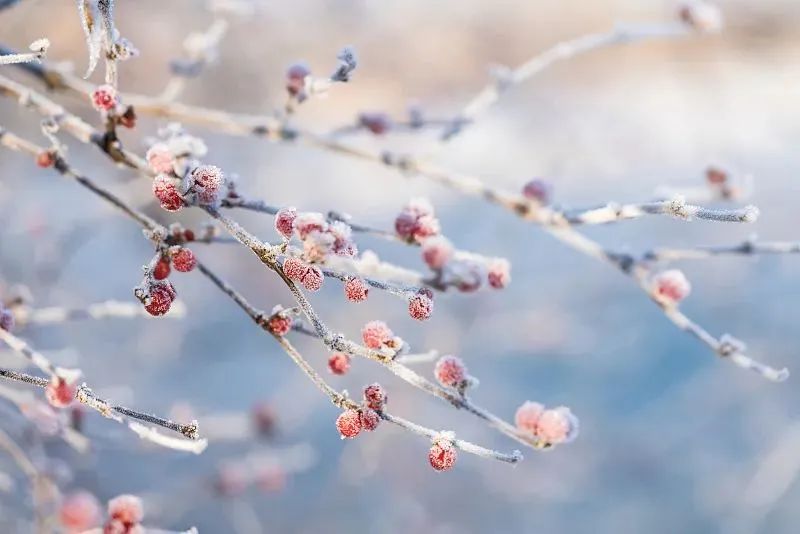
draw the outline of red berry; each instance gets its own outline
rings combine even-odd
[[[175,158],[169,146],[163,143],[156,143],[149,148],[145,157],[149,167],[154,173],[161,174],[169,174],[175,171],[174,170]]]
[[[185,229],[183,233],[183,237],[185,241],[190,242],[194,241],[195,239],[195,235],[193,231],[189,229]]]
[[[381,385],[377,383],[373,383],[365,388],[363,394],[364,400],[367,406],[373,410],[381,411],[388,400],[387,396]]]
[[[322,287],[324,278],[321,269],[315,266],[310,266],[301,280],[302,285],[309,291],[316,292]]]
[[[45,395],[47,400],[53,407],[60,408],[67,406],[74,400],[77,392],[77,387],[74,385],[58,377],[53,377],[45,390]]]
[[[395,222],[395,230],[400,237],[407,241],[421,243],[427,238],[440,234],[440,227],[438,219],[434,216],[434,212],[432,207],[428,201],[424,199],[412,199],[397,216]]]
[[[394,334],[384,321],[371,321],[362,328],[362,339],[366,347],[373,349],[379,349],[393,340]]]
[[[159,201],[162,208],[172,212],[177,211],[183,207],[183,200],[173,179],[163,174],[155,177],[153,184],[153,193]]]
[[[83,490],[79,490],[68,494],[62,501],[59,511],[59,515],[61,526],[65,527],[68,532],[84,532],[98,525],[101,520],[102,510],[99,502],[95,496],[88,492]]]
[[[358,435],[362,428],[362,426],[359,412],[352,409],[348,409],[341,413],[336,420],[336,426],[343,440],[346,438],[351,439]]]
[[[335,352],[328,358],[328,365],[330,372],[336,375],[343,375],[350,369],[350,356],[341,352]]]
[[[270,332],[278,336],[284,336],[290,331],[293,322],[291,317],[283,313],[278,312],[272,315],[269,319],[267,325]]]
[[[196,258],[191,250],[187,248],[181,248],[176,252],[174,253],[172,258],[175,269],[180,272],[189,272],[194,269],[197,263]]]
[[[723,170],[719,168],[715,167],[709,167],[706,171],[706,178],[709,183],[715,185],[720,185],[725,183],[728,179],[728,174]]]
[[[135,525],[141,522],[144,516],[143,505],[141,499],[133,495],[123,494],[108,501],[108,514],[111,519],[119,521],[127,527]]]
[[[550,196],[550,186],[542,180],[538,179],[533,179],[525,184],[522,191],[523,196],[529,199],[544,205],[548,204]]]
[[[457,457],[457,452],[455,447],[452,442],[444,439],[439,439],[433,443],[429,451],[428,458],[431,466],[437,471],[445,471],[451,469],[455,464]]]
[[[409,315],[413,318],[419,320],[426,320],[431,316],[433,309],[433,300],[422,294],[418,294],[411,297],[408,302]]]
[[[0,307],[0,329],[10,332],[14,328],[15,322],[14,316],[10,310]]]
[[[204,165],[193,169],[191,176],[192,184],[191,188],[195,192],[198,202],[205,205],[212,205],[216,204],[220,197],[225,181],[224,173],[218,167],[211,165]]]
[[[442,385],[450,387],[458,387],[463,383],[467,376],[467,371],[466,367],[461,359],[455,356],[448,355],[440,358],[435,365],[434,373],[436,378]]]
[[[115,107],[117,100],[117,93],[114,87],[106,84],[97,87],[93,92],[91,98],[94,108],[100,111],[108,111]]]
[[[369,431],[374,431],[378,426],[380,422],[380,417],[378,413],[374,410],[367,408],[359,411],[360,424],[364,430]]]
[[[289,279],[296,281],[301,281],[309,270],[308,264],[299,258],[293,257],[289,257],[284,260],[283,267],[284,272]]]
[[[489,284],[493,289],[500,289],[504,288],[509,284],[511,279],[510,274],[510,263],[506,260],[501,258],[497,258],[490,261],[488,265],[488,271],[487,275]]]
[[[442,268],[452,258],[454,250],[452,244],[445,238],[441,236],[437,236],[426,239],[422,244],[422,257],[426,264],[432,269],[437,270]]]
[[[161,280],[166,279],[169,275],[171,271],[170,264],[168,259],[162,257],[156,264],[153,270],[153,278],[157,280]]]
[[[275,228],[277,232],[287,239],[290,239],[294,230],[294,222],[297,216],[297,210],[293,207],[289,207],[287,208],[283,208],[279,210],[275,217]]]
[[[352,277],[347,280],[344,285],[344,290],[347,300],[354,302],[360,302],[366,300],[368,295],[369,290],[363,279],[356,277]]]
[[[176,293],[174,288],[170,282],[166,281],[162,281],[152,285],[148,296],[149,302],[144,306],[147,312],[154,316],[161,316],[168,312],[172,303],[176,297]]]
[[[38,153],[36,158],[36,162],[39,167],[44,168],[48,168],[52,166],[55,162],[56,156],[54,152],[49,150],[45,150]]]

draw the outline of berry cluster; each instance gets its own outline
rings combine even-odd
[[[579,421],[572,413],[569,408],[563,406],[547,410],[541,403],[526,401],[517,410],[515,416],[515,424],[519,430],[536,438],[540,447],[544,448],[573,441],[577,437],[579,430]]]
[[[352,238],[352,231],[349,225],[341,221],[336,221],[329,223],[321,213],[313,212],[298,213],[294,207],[286,207],[278,211],[275,218],[275,229],[284,239],[289,240],[293,235],[297,235],[303,246],[303,257],[306,261],[314,263],[323,263],[330,254],[347,257],[354,257],[357,253],[357,248]]]
[[[395,220],[395,230],[398,236],[409,243],[421,243],[426,239],[440,234],[440,225],[439,221],[435,216],[434,210],[428,199],[416,198],[408,202],[397,216]]]
[[[143,534],[145,531],[141,524],[144,516],[144,511],[142,502],[140,498],[133,495],[124,494],[112,499],[108,502],[108,518],[103,528],[104,534]]]
[[[322,287],[324,278],[320,268],[310,264],[299,258],[293,257],[287,257],[283,263],[283,270],[287,277],[292,280],[300,283],[309,291],[317,291]]]
[[[374,431],[378,426],[381,420],[380,413],[383,409],[387,401],[387,396],[381,385],[376,383],[368,386],[364,389],[362,406],[358,408],[350,408],[345,410],[337,417],[336,426],[342,439],[351,439],[357,436],[362,430],[369,431]]]

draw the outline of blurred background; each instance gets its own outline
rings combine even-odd
[[[475,400],[508,419],[524,399],[570,406],[583,423],[579,440],[550,452],[525,451],[526,461],[515,467],[462,454],[455,469],[442,475],[427,465],[425,441],[390,425],[351,441],[341,442],[333,425],[337,412],[279,349],[201,275],[172,276],[187,312],[185,319],[88,321],[19,332],[60,364],[80,366],[98,393],[148,412],[195,418],[213,434],[207,452],[195,456],[148,447],[119,426],[88,413],[84,426],[93,450],[78,455],[56,439],[42,438],[11,405],[2,407],[2,427],[56,477],[62,489],[86,488],[103,500],[125,492],[143,496],[148,510],[145,524],[177,530],[194,525],[202,532],[769,532],[796,533],[800,522],[800,395],[794,378],[776,385],[722,361],[675,327],[626,279],[606,266],[577,254],[506,211],[379,166],[298,146],[224,136],[187,124],[210,147],[206,161],[240,176],[240,190],[271,203],[321,211],[335,207],[377,227],[390,228],[396,212],[413,196],[429,196],[447,234],[458,247],[511,260],[513,283],[506,291],[440,295],[432,319],[416,323],[394,297],[373,290],[366,304],[345,303],[339,284],[329,281],[312,302],[332,326],[354,337],[367,320],[383,319],[416,349],[458,354],[481,381]],[[556,65],[530,82],[513,89],[463,134],[434,154],[436,132],[352,139],[363,146],[427,154],[448,168],[476,174],[497,187],[515,190],[537,175],[553,183],[556,202],[571,206],[650,199],[659,185],[700,186],[706,166],[716,162],[754,178],[753,202],[762,214],[753,226],[649,218],[589,229],[588,234],[613,249],[641,252],[655,246],[734,245],[756,232],[762,240],[798,240],[800,104],[800,3],[793,0],[718,1],[727,25],[722,33],[602,49]],[[353,45],[360,59],[353,81],[301,106],[295,124],[321,132],[352,121],[360,111],[384,111],[400,117],[414,101],[431,117],[452,116],[486,83],[491,64],[516,65],[561,40],[609,29],[616,23],[675,21],[677,5],[667,0],[441,1],[296,0],[290,3],[255,2],[253,14],[234,20],[216,61],[187,86],[183,102],[240,112],[269,113],[283,105],[286,66],[303,59],[315,73],[328,74],[342,45]],[[37,306],[80,306],[109,299],[133,301],[132,291],[153,251],[136,226],[52,171],[36,169],[26,157],[0,150],[0,274],[4,287],[28,285]],[[682,310],[716,335],[728,332],[746,341],[753,357],[798,372],[799,258],[787,256],[717,258],[679,263],[694,287]],[[120,66],[123,91],[158,95],[187,33],[206,29],[213,19],[200,1],[116,2],[116,26],[142,53]],[[516,445],[480,423],[398,380],[373,363],[357,359],[348,375],[329,378],[334,387],[354,392],[377,380],[389,390],[393,412],[433,428],[452,429],[463,438],[505,451]],[[82,74],[88,57],[74,1],[24,0],[0,14],[0,43],[20,49],[43,35],[51,39],[50,61],[69,61]],[[195,253],[265,309],[292,303],[290,294],[242,246],[197,247]],[[170,215],[157,207],[147,184],[108,164],[100,153],[65,137],[72,164],[166,224],[177,219],[193,227],[204,222],[196,209]],[[0,497],[0,531],[26,532],[32,511],[27,484],[10,460],[0,456],[0,469],[11,481]],[[0,124],[42,144],[37,115],[0,99]],[[359,246],[407,267],[424,268],[416,251],[357,235]],[[272,482],[230,493],[225,484],[245,460],[274,474]],[[163,122],[142,116],[135,130],[121,133],[127,146],[141,153]],[[250,415],[259,402],[272,408],[276,422],[268,437],[254,435]],[[265,239],[275,240],[271,216],[236,212],[237,219]],[[298,338],[297,346],[323,372],[328,355],[314,340]],[[96,125],[98,118],[87,102],[55,93],[53,97]],[[2,67],[4,74],[42,89],[15,67]],[[430,377],[432,363],[418,369]]]

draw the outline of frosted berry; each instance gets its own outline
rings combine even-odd
[[[359,415],[361,427],[367,431],[374,431],[378,426],[380,422],[380,417],[376,411],[372,409],[367,408],[359,411]]]
[[[299,258],[293,257],[289,257],[284,260],[283,266],[283,270],[287,277],[295,281],[301,281],[309,270],[308,264]]]
[[[294,221],[294,228],[302,241],[312,232],[325,232],[329,228],[324,216],[320,213],[312,212],[305,212],[297,215]]]
[[[53,151],[49,150],[45,150],[38,153],[36,159],[36,165],[42,168],[47,168],[51,167],[55,163],[56,155]]]
[[[75,398],[77,392],[77,388],[75,384],[70,383],[63,379],[58,377],[53,377],[48,385],[45,389],[45,396],[50,405],[57,408],[65,407],[72,403]]]
[[[302,94],[304,90],[306,77],[310,75],[310,70],[304,64],[298,63],[289,67],[286,74],[287,78],[287,82],[286,87],[287,91],[290,95],[295,97]]]
[[[59,509],[59,518],[62,526],[69,532],[83,532],[97,526],[100,522],[102,518],[102,511],[100,503],[95,496],[88,492],[83,490],[79,490],[68,494],[63,500]]]
[[[433,300],[422,294],[416,294],[409,299],[408,304],[409,315],[413,318],[419,320],[426,320],[431,316],[433,309]]]
[[[153,278],[157,280],[162,280],[166,279],[169,275],[171,271],[170,263],[168,259],[161,257],[152,270]]]
[[[679,302],[688,296],[691,290],[691,284],[680,270],[674,269],[658,272],[653,278],[652,285],[654,293],[659,297],[669,302],[675,303]]]
[[[180,272],[189,272],[193,270],[197,263],[196,257],[190,249],[186,248],[181,248],[176,252],[174,253],[172,259],[175,269]]]
[[[193,169],[191,176],[191,188],[195,193],[199,203],[205,205],[215,205],[218,201],[223,190],[223,186],[225,183],[225,178],[221,169],[212,165],[204,165]]]
[[[149,148],[145,156],[148,166],[154,173],[161,174],[168,174],[174,171],[175,158],[169,147],[163,143],[156,143]]]
[[[454,251],[452,244],[445,238],[441,236],[436,236],[426,239],[422,244],[422,257],[424,262],[433,270],[439,270],[452,258]]]
[[[99,111],[108,111],[114,108],[117,103],[117,93],[115,88],[110,85],[106,84],[97,87],[93,92],[91,96],[92,103],[94,108]]]
[[[124,494],[111,499],[108,503],[108,514],[110,519],[120,521],[125,527],[131,527],[141,522],[144,516],[143,504],[140,498],[129,494]]]
[[[162,208],[172,212],[177,211],[183,207],[183,200],[173,179],[163,174],[155,177],[153,184],[153,192],[155,196],[159,201]]]
[[[343,440],[344,439],[351,439],[358,435],[362,428],[360,415],[358,411],[352,409],[348,409],[341,413],[336,420],[336,426]]]
[[[412,199],[401,211],[395,219],[395,228],[397,235],[409,242],[413,242],[422,243],[425,239],[440,234],[440,228],[439,221],[435,218],[433,208],[427,200],[423,199]]]
[[[369,408],[379,411],[382,410],[388,399],[385,391],[381,385],[377,383],[375,383],[366,387],[363,393],[364,401]]]
[[[309,291],[316,292],[322,287],[324,278],[321,269],[315,266],[310,266],[301,280],[302,285]]]
[[[548,204],[550,199],[551,191],[549,184],[539,179],[534,179],[523,185],[522,193],[525,198],[532,200],[544,205]]]
[[[541,415],[537,423],[535,434],[542,442],[550,445],[554,445],[570,441],[577,435],[577,419],[567,407],[560,407],[553,409],[545,410]]]
[[[344,285],[344,290],[347,300],[354,302],[360,302],[366,300],[368,295],[369,290],[365,282],[361,278],[353,277],[347,280]]]
[[[391,128],[391,120],[385,113],[372,113],[361,113],[359,116],[359,125],[364,128],[365,128],[375,135],[383,135]]]
[[[350,369],[350,356],[341,352],[335,352],[328,358],[328,367],[331,373],[338,375],[343,375]]]
[[[455,464],[457,457],[457,452],[455,447],[451,441],[440,439],[435,441],[429,450],[428,457],[430,464],[436,471],[445,471],[451,469]]]
[[[145,307],[147,312],[154,316],[161,316],[168,312],[172,303],[176,297],[176,293],[174,288],[170,282],[163,281],[151,286],[148,297],[148,301]]]
[[[293,207],[286,208],[283,208],[279,210],[275,217],[275,230],[286,239],[291,238],[294,228],[294,222],[297,216],[297,210]]]
[[[487,268],[487,278],[490,286],[495,289],[503,289],[511,282],[510,269],[510,264],[507,260],[500,258],[496,258],[489,261]]]
[[[362,328],[362,339],[366,347],[373,349],[379,349],[393,340],[394,334],[385,322],[381,321],[371,321]]]
[[[449,355],[441,357],[437,362],[434,369],[435,376],[439,383],[445,386],[452,387],[458,387],[463,384],[467,376],[467,371],[466,367],[461,359],[455,356]]]
[[[195,232],[190,229],[185,229],[183,233],[183,239],[187,242],[191,242],[195,240]]]
[[[518,429],[534,435],[541,415],[545,412],[545,407],[539,403],[530,401],[526,401],[518,408],[515,414],[515,424]]]
[[[14,316],[10,310],[0,307],[0,329],[10,332],[14,328],[15,322]]]
[[[278,336],[284,336],[289,332],[292,326],[292,318],[288,315],[284,313],[274,313],[268,320],[267,325],[270,332]]]

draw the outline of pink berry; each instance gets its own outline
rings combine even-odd
[[[383,135],[391,128],[391,120],[385,113],[372,113],[361,113],[359,116],[359,125],[367,129],[372,133],[376,135]]]
[[[392,341],[394,334],[385,322],[376,320],[368,323],[362,328],[362,339],[366,347],[373,349],[379,349]]]
[[[37,166],[41,168],[48,168],[54,165],[56,158],[56,154],[51,150],[45,150],[38,153],[36,159]]]
[[[153,269],[153,278],[157,280],[162,280],[166,279],[169,275],[171,271],[170,263],[168,259],[162,257],[156,264]]]
[[[439,221],[432,215],[423,215],[418,218],[413,233],[415,241],[419,243],[425,240],[426,238],[438,235],[441,230]]]
[[[172,303],[176,297],[176,293],[174,288],[170,282],[163,281],[152,285],[149,294],[149,302],[144,306],[147,312],[154,316],[161,316],[168,312]]]
[[[365,282],[361,278],[353,277],[347,280],[344,285],[344,290],[347,300],[354,302],[360,302],[366,300],[368,295],[369,290]]]
[[[297,210],[293,207],[286,208],[283,208],[279,210],[275,217],[275,222],[274,222],[276,231],[286,239],[290,239],[294,230],[294,222],[297,216]]]
[[[140,498],[129,494],[124,494],[111,499],[108,503],[108,514],[111,519],[119,521],[127,527],[135,525],[141,522],[144,516],[143,504]]]
[[[45,396],[50,405],[57,408],[62,408],[67,406],[72,403],[75,398],[77,391],[77,385],[69,383],[64,379],[57,377],[53,377],[48,385],[45,389]]]
[[[680,270],[673,269],[657,273],[653,278],[652,282],[654,291],[657,296],[670,302],[675,303],[679,302],[688,296],[691,290],[691,284]]]
[[[518,429],[533,434],[536,432],[537,425],[540,418],[545,409],[543,405],[539,403],[530,401],[526,401],[518,408],[515,414],[515,424]]]
[[[169,147],[163,143],[156,143],[149,148],[145,157],[149,167],[155,174],[169,174],[174,172],[175,158]]]
[[[99,111],[108,111],[115,107],[117,102],[117,93],[114,87],[106,84],[97,87],[93,92],[91,97],[94,108]]]
[[[308,264],[299,258],[293,257],[289,257],[284,260],[283,267],[284,272],[289,279],[296,281],[301,281],[305,276],[309,269]]]
[[[380,417],[376,411],[372,409],[367,408],[359,411],[359,415],[361,427],[365,430],[370,432],[375,430],[378,426],[380,422]]]
[[[14,328],[15,322],[14,316],[10,310],[5,308],[0,307],[0,329],[10,332]]]
[[[174,180],[167,176],[162,174],[155,177],[153,184],[153,192],[155,196],[159,201],[162,208],[172,212],[177,211],[183,207],[183,199],[179,192]]]
[[[487,276],[489,284],[493,289],[503,289],[511,282],[510,269],[510,264],[507,260],[500,258],[496,258],[489,261]]]
[[[539,179],[533,179],[525,184],[522,191],[523,196],[529,199],[537,202],[543,205],[549,204],[550,194],[550,185]]]
[[[362,428],[360,416],[358,411],[352,409],[348,409],[341,413],[336,420],[336,426],[343,440],[346,438],[351,439],[358,435]]]
[[[395,218],[395,229],[397,234],[402,238],[409,241],[413,238],[413,234],[417,219],[417,215],[403,211]]]
[[[433,300],[422,294],[418,294],[411,297],[408,302],[409,315],[413,318],[419,320],[427,320],[431,316],[433,309]]]
[[[196,258],[191,250],[187,248],[181,248],[176,252],[175,252],[172,258],[175,269],[180,272],[189,272],[193,270],[197,263]]]
[[[88,492],[83,490],[79,490],[66,495],[62,502],[59,511],[59,517],[62,526],[66,528],[68,532],[82,532],[97,526],[101,522],[102,511],[100,503],[95,496]]]
[[[290,331],[293,322],[291,317],[283,313],[275,313],[268,319],[267,325],[270,332],[278,336],[284,336]]]
[[[316,266],[310,266],[301,280],[302,285],[309,291],[316,292],[322,287],[324,278],[321,269]]]
[[[395,230],[400,237],[407,241],[421,243],[427,238],[440,234],[440,228],[439,221],[435,218],[432,206],[426,199],[412,199],[401,211],[395,219]]]
[[[436,363],[434,371],[435,376],[441,385],[452,387],[459,387],[465,380],[467,376],[467,371],[466,367],[461,359],[455,356],[449,355],[441,357]]]
[[[536,426],[535,436],[546,444],[554,445],[570,441],[577,435],[577,420],[568,408],[564,407],[559,408],[546,410],[540,416]]]
[[[308,235],[312,232],[325,232],[329,228],[324,216],[320,213],[312,212],[306,212],[296,215],[294,222],[294,228],[298,233],[301,240],[305,240]]]
[[[426,239],[422,244],[422,257],[425,263],[433,270],[440,270],[452,258],[454,251],[452,244],[447,239],[442,236],[436,236]]]
[[[338,375],[343,375],[350,369],[350,356],[341,352],[334,352],[328,360],[328,367],[331,373]]]
[[[381,411],[388,400],[388,399],[384,389],[380,384],[375,383],[365,387],[363,394],[364,400],[367,406],[373,410]]]
[[[455,464],[457,457],[457,452],[455,447],[449,440],[440,439],[435,441],[429,450],[428,457],[430,464],[436,471],[445,471],[451,469]]]
[[[303,64],[298,63],[298,64],[291,65],[287,71],[287,83],[286,88],[288,93],[292,96],[297,96],[303,92],[305,85],[305,78],[310,75],[310,70]]]
[[[194,169],[191,176],[192,184],[191,189],[195,192],[198,202],[205,205],[213,205],[217,203],[222,192],[225,179],[223,172],[218,167],[211,165],[204,165]]]

